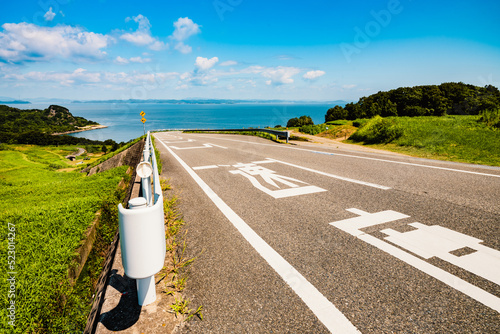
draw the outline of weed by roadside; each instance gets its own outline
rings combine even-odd
[[[195,310],[188,308],[190,301],[183,297],[182,293],[188,282],[189,274],[188,267],[196,260],[196,256],[191,258],[186,256],[187,242],[187,230],[183,235],[179,235],[185,223],[176,207],[179,198],[175,195],[165,194],[165,192],[172,189],[169,180],[161,179],[160,181],[164,195],[165,234],[167,249],[167,265],[163,268],[161,280],[163,280],[165,285],[164,293],[173,296],[175,301],[170,306],[172,310],[176,315],[185,317],[184,321],[190,320],[195,316],[202,320],[203,318],[201,305]]]

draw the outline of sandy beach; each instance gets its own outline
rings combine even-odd
[[[91,126],[81,127],[81,128],[77,130],[62,132],[58,133],[54,133],[51,135],[61,135],[75,133],[87,131],[106,128],[108,127],[104,125],[95,125]]]

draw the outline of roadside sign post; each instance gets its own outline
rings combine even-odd
[[[142,116],[141,121],[143,124],[144,136],[146,133],[145,129],[145,125],[146,119],[144,117],[146,113],[143,111],[141,111],[140,115]]]

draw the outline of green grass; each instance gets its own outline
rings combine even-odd
[[[385,118],[385,128],[380,131],[384,126],[372,127],[379,131],[381,140],[377,143],[370,146],[420,157],[495,166],[500,166],[500,130],[480,121],[480,116],[445,116],[441,117],[425,116],[423,117],[393,117]],[[362,130],[369,128],[372,121],[356,120],[354,124],[365,124],[357,132],[366,132],[364,138],[373,138],[374,132]],[[363,136],[358,136],[354,134],[347,142],[363,144],[371,140],[363,140]],[[400,130],[402,131],[391,138],[389,137]]]
[[[83,234],[95,218],[95,214],[102,206],[104,198],[111,196],[116,190],[117,185],[125,174],[127,167],[121,167],[88,177],[78,172],[59,172],[54,170],[70,166],[62,157],[70,152],[76,151],[75,147],[2,146],[0,153],[0,257],[6,259],[9,243],[8,226],[15,226],[15,269],[15,286],[16,326],[14,330],[8,323],[7,306],[12,299],[8,297],[7,273],[5,260],[0,275],[0,312],[1,316],[0,332],[18,333],[71,332],[81,332],[88,312],[90,301],[80,297],[75,291],[89,290],[78,285],[75,290],[70,287],[68,279],[68,269],[83,238]]]

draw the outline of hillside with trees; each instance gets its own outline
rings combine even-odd
[[[410,87],[403,87],[388,91],[376,93],[367,97],[361,97],[357,103],[349,103],[343,107],[338,105],[328,110],[325,116],[325,122],[341,119],[352,120],[364,118],[371,118],[378,115],[383,117],[398,116],[433,116],[456,115],[478,115],[486,111],[498,109],[500,105],[500,91],[495,87],[491,85],[480,87],[459,82],[460,83],[444,83],[440,85],[430,85]]]
[[[95,141],[84,138],[74,137],[66,135],[52,135],[56,133],[79,130],[87,126],[98,125],[98,123],[88,120],[82,117],[73,116],[67,108],[56,105],[51,105],[47,108],[43,110],[35,109],[20,109],[4,105],[0,105],[0,143],[15,144],[57,145],[74,145],[78,144],[91,145],[113,145],[117,144],[113,140],[99,141]]]
[[[54,133],[78,130],[79,128],[91,125],[98,125],[98,123],[87,120],[82,117],[73,116],[66,107],[55,105],[51,105],[47,108],[43,110],[35,109],[20,109],[11,107],[4,105],[0,105],[0,132],[24,132],[35,131],[50,134]]]

